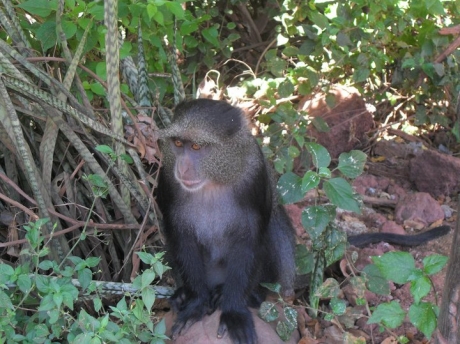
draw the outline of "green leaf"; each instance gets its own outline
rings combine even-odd
[[[58,309],[52,309],[47,313],[49,316],[49,322],[50,324],[54,324],[58,321],[60,317],[60,313]]]
[[[218,32],[215,26],[208,28],[201,31],[202,36],[209,42],[215,46],[215,47],[219,47],[220,45],[220,43],[218,39]]]
[[[63,20],[62,23],[62,28],[66,37],[66,39],[70,39],[71,38],[76,34],[77,30],[77,25],[74,23],[70,21],[67,21]]]
[[[318,186],[320,182],[320,178],[318,174],[316,172],[312,171],[307,171],[303,177],[302,178],[302,182],[301,189],[304,194],[310,190],[317,187]]]
[[[372,260],[379,269],[385,278],[399,284],[404,284],[408,282],[410,277],[415,271],[415,261],[411,254],[407,252],[389,252],[377,257],[372,257]]]
[[[329,153],[325,147],[317,143],[313,142],[309,142],[305,144],[305,146],[308,151],[312,156],[312,160],[314,165],[318,168],[323,167],[328,167],[331,161],[331,158]]]
[[[160,279],[161,279],[164,272],[165,271],[169,269],[170,268],[166,266],[160,261],[153,263],[153,269]]]
[[[38,290],[44,294],[48,294],[50,289],[49,288],[49,277],[47,276],[41,275],[37,275],[35,278],[35,283]]]
[[[315,295],[321,299],[327,299],[331,298],[336,297],[339,295],[340,291],[340,287],[338,281],[332,278],[329,278],[324,281],[320,287],[316,290]]]
[[[362,270],[366,274],[367,280],[367,285],[370,291],[379,295],[389,295],[390,293],[389,283],[387,279],[383,275],[378,267],[374,264],[369,264]]]
[[[261,303],[258,313],[260,317],[260,318],[267,322],[270,322],[275,320],[279,318],[279,313],[276,307],[276,304],[272,302],[268,302],[266,301]]]
[[[149,268],[142,273],[141,278],[142,283],[141,284],[141,288],[144,288],[150,286],[153,281],[155,280],[156,276],[155,272]]]
[[[288,79],[285,80],[279,84],[278,89],[278,93],[281,98],[286,98],[290,96],[294,93],[294,86],[290,80]]]
[[[24,293],[28,293],[30,290],[32,286],[32,281],[29,275],[27,274],[22,274],[18,276],[17,284],[19,289]]]
[[[9,309],[13,310],[14,308],[10,298],[4,291],[0,290],[0,310],[3,309]],[[3,311],[0,312],[3,314]]]
[[[297,327],[298,329],[297,318],[297,311],[291,307],[284,307],[283,311],[284,313],[284,320],[282,320],[277,323],[276,330],[281,340],[286,341],[291,338],[291,336],[293,332]],[[272,321],[277,319],[276,318],[272,320]]]
[[[167,1],[169,2],[165,2],[165,5],[168,10],[177,18],[175,19],[183,19],[185,13],[183,7],[182,9],[182,5],[181,1]]]
[[[341,315],[345,314],[346,309],[346,305],[345,301],[336,297],[333,297],[330,301],[330,306],[332,310],[335,315]]]
[[[98,145],[94,148],[98,151],[106,154],[113,155],[116,153],[114,151],[110,146],[106,145]]]
[[[405,317],[405,313],[397,301],[390,301],[392,302],[379,304],[368,320],[367,324],[381,323],[390,328],[396,328],[402,324]]]
[[[291,325],[288,323],[284,321],[280,321],[278,323],[277,322],[276,331],[278,335],[282,341],[287,341],[291,336],[292,332]]]
[[[430,339],[433,332],[436,328],[437,324],[437,309],[434,305],[430,303],[423,302],[419,304],[412,304],[409,309],[409,313],[408,313],[410,321],[429,339]]]
[[[85,259],[86,266],[89,267],[94,267],[98,265],[100,261],[101,258],[99,257],[89,257]]]
[[[343,209],[355,212],[359,214],[361,213],[359,204],[356,200],[353,195],[353,191],[349,183],[345,179],[341,178],[334,178],[324,182],[323,187],[324,191],[331,202],[335,205]]]
[[[88,175],[87,179],[92,185],[93,186],[102,188],[106,188],[107,186],[107,185],[102,176],[91,174],[92,175]]]
[[[71,310],[73,310],[74,300],[76,300],[76,299],[78,295],[78,291],[76,296],[73,295],[73,293],[67,292],[63,292],[62,295],[62,300],[63,304],[69,308]]]
[[[132,164],[134,161],[130,155],[126,154],[123,153],[122,155],[121,153],[119,157],[124,161],[129,164]]]
[[[180,25],[180,33],[185,36],[185,35],[189,35],[194,32],[196,32],[198,29],[199,28],[197,22],[185,21]]]
[[[277,188],[283,204],[289,204],[297,202],[303,199],[304,195],[302,191],[302,179],[298,176],[292,172],[288,172],[280,177],[278,181]]]
[[[364,82],[368,78],[370,74],[370,70],[366,68],[359,67],[354,71],[353,76],[353,81],[357,83]]]
[[[352,43],[348,34],[349,33],[339,32],[336,39],[338,45],[344,47],[348,46],[352,46]]]
[[[425,0],[426,10],[427,8],[428,13],[433,16],[442,16],[446,14],[442,2],[439,0]]]
[[[309,16],[313,23],[317,25],[320,29],[325,29],[328,25],[328,18],[319,12],[315,11],[310,11],[309,14]]]
[[[430,292],[431,288],[431,283],[430,279],[426,276],[420,276],[422,277],[416,279],[411,282],[410,291],[414,298],[414,302],[417,304],[420,303],[421,299],[426,296]]]
[[[161,26],[164,26],[164,16],[162,12],[160,11],[158,11],[154,13],[152,18]]]
[[[78,280],[80,283],[82,289],[85,290],[87,289],[90,284],[92,280],[92,273],[90,269],[86,268],[78,272]]]
[[[294,159],[295,158],[297,158],[300,154],[300,153],[299,149],[295,146],[290,146],[288,149],[288,153],[290,157]]]
[[[366,280],[367,280],[364,274],[361,276],[355,276],[350,278],[349,280],[355,294],[356,294],[357,300],[359,299],[363,299],[365,298],[365,294],[368,289],[366,287]]]
[[[60,308],[62,304],[63,298],[62,293],[58,292],[53,294],[53,300],[57,307],[58,308]]]
[[[45,51],[56,45],[57,38],[56,31],[56,24],[53,18],[53,21],[46,22],[40,25],[36,32],[36,36],[40,41],[43,47],[44,52]]]
[[[318,132],[322,132],[326,133],[330,131],[330,128],[325,120],[321,117],[317,116],[312,119],[312,123],[316,130],[320,131]]]
[[[297,244],[295,248],[296,273],[299,275],[303,275],[312,272],[312,271],[314,267],[314,262],[313,255],[312,251],[308,250],[306,246],[301,244]]]
[[[9,277],[13,275],[14,273],[14,269],[9,265],[2,262],[0,264],[0,276],[7,276]]]
[[[303,55],[307,56],[311,55],[314,51],[317,45],[318,44],[314,41],[316,40],[309,39],[307,38],[302,44],[299,48],[299,55]]]
[[[149,253],[145,252],[136,252],[136,253],[142,261],[143,263],[148,264],[153,264],[155,260],[154,259],[153,255]]]
[[[416,109],[415,118],[415,124],[418,125],[422,125],[426,123],[428,119],[426,106],[422,105],[417,105]],[[457,121],[456,123],[458,123]]]
[[[148,16],[150,20],[152,19],[155,13],[157,13],[158,9],[157,8],[154,4],[148,3],[146,7],[146,11]]]
[[[39,263],[38,267],[41,269],[46,271],[47,270],[51,269],[55,266],[55,262],[48,260],[43,260],[43,261]]]
[[[160,336],[165,334],[166,332],[166,326],[165,319],[164,317],[156,324],[154,332],[156,336]]]
[[[328,179],[332,177],[331,172],[329,168],[325,167],[320,167],[318,170],[318,174],[320,178],[326,178]]]
[[[333,218],[333,216],[330,210],[324,206],[307,206],[302,212],[302,219],[301,217],[302,224],[309,234],[312,240],[314,241],[323,233],[327,226]]]
[[[98,297],[97,297],[93,299],[94,310],[97,312],[98,312],[102,309],[103,303],[102,305],[102,300]]]
[[[93,82],[95,83],[91,83],[90,86],[91,91],[96,94],[101,96],[105,96],[106,94],[106,90],[104,86],[98,82]]]
[[[448,257],[441,255],[437,254],[433,254],[433,255],[428,256],[423,259],[423,271],[428,275],[432,275],[442,270],[442,269],[446,264],[448,260]]]
[[[285,307],[284,308],[284,313],[286,320],[294,330],[296,328],[298,327],[297,324],[298,312],[294,308],[287,306]]]
[[[25,10],[31,14],[33,15],[37,15],[43,18],[48,17],[51,13],[52,11],[56,11],[57,7],[57,1],[55,0],[30,0],[22,3],[18,5],[17,6]]]
[[[362,174],[367,159],[367,155],[361,151],[355,150],[351,150],[353,151],[341,153],[339,157],[339,163],[337,168],[346,176],[350,178],[355,178]]]
[[[147,310],[150,311],[155,301],[156,296],[154,288],[151,286],[150,286],[146,288],[143,288],[141,292],[142,298],[143,301]]]

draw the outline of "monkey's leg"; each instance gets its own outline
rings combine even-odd
[[[206,284],[206,277],[203,259],[200,253],[196,240],[185,238],[177,242],[177,249],[174,250],[177,254],[175,259],[177,268],[180,270],[183,286],[177,290],[172,299],[172,305],[178,312],[176,321],[172,328],[172,339],[176,338],[180,333],[186,330],[197,321],[201,320],[206,313],[209,307],[209,296],[210,292]]]
[[[257,343],[257,336],[255,330],[252,314],[247,307],[247,293],[251,286],[251,273],[253,272],[254,258],[254,248],[252,243],[245,242],[235,243],[232,250],[232,254],[227,263],[227,277],[223,286],[221,303],[220,307],[222,311],[217,335],[220,339],[227,331],[234,344],[253,344]]]

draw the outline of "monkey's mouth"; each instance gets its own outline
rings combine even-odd
[[[186,180],[182,179],[180,181],[184,188],[190,190],[195,190],[199,189],[202,185],[203,184],[202,180]]]

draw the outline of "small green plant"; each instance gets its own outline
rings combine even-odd
[[[281,288],[280,284],[262,283],[262,286],[268,289],[272,292],[278,294],[278,299],[276,302],[264,301],[261,305],[258,312],[260,318],[267,322],[277,321],[276,330],[280,338],[284,341],[288,340],[291,336],[295,329],[297,329],[297,312],[294,308],[284,301],[280,294]],[[284,316],[280,316],[280,306],[282,309]]]
[[[439,311],[438,307],[434,304],[422,300],[431,290],[433,286],[430,276],[438,272],[447,264],[448,257],[436,254],[425,257],[422,262],[423,267],[418,269],[415,265],[415,261],[411,254],[406,252],[389,252],[381,256],[372,258],[374,264],[367,266],[364,270],[367,277],[369,290],[378,294],[389,295],[388,282],[384,283],[385,287],[381,288],[382,280],[388,280],[398,284],[403,284],[410,283],[410,291],[414,301],[407,313],[401,307],[397,301],[393,301],[381,304],[376,307],[368,321],[369,324],[378,324],[383,328],[394,328],[400,326],[407,315],[412,324],[424,334],[428,338],[430,338],[437,325],[437,318]]]
[[[29,247],[21,251],[25,262],[14,267],[4,263],[0,263],[0,343],[12,342],[39,343],[61,342],[62,341],[84,343],[129,343],[138,342],[161,343],[166,339],[164,321],[158,321],[151,310],[155,297],[155,291],[152,284],[156,278],[161,276],[167,268],[161,262],[163,253],[151,254],[144,252],[137,252],[143,263],[151,265],[132,282],[136,292],[124,295],[119,302],[108,310],[103,307],[104,288],[102,283],[97,284],[92,279],[92,269],[98,265],[100,259],[92,256],[86,259],[70,256],[60,265],[53,261],[39,259],[48,255],[46,240],[41,233],[40,228],[47,223],[49,219],[40,219],[24,227]],[[92,299],[95,315],[91,315],[79,306],[79,298]]]
[[[328,152],[322,145],[312,142],[303,143],[310,155],[314,169],[307,171],[302,178],[292,172],[288,172],[282,175],[278,183],[278,189],[284,203],[294,203],[300,201],[308,191],[315,189],[326,195],[331,204],[308,206],[302,211],[302,224],[309,235],[312,242],[312,246],[310,251],[301,246],[297,247],[296,254],[296,261],[299,274],[306,274],[312,272],[312,277],[310,287],[310,312],[315,316],[319,303],[319,298],[316,291],[323,282],[324,269],[343,257],[347,243],[345,234],[334,225],[337,207],[347,210],[360,213],[360,203],[349,182],[341,177],[332,177],[334,172],[339,172],[347,178],[355,178],[363,172],[366,156],[363,152],[355,150],[340,155],[336,169],[330,170],[331,158]]]

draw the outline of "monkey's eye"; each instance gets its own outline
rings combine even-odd
[[[191,147],[192,147],[193,150],[199,150],[201,149],[201,145],[197,144],[198,143],[193,143]]]
[[[174,141],[174,145],[177,147],[183,147],[183,142],[181,140],[177,139],[175,140]]]

